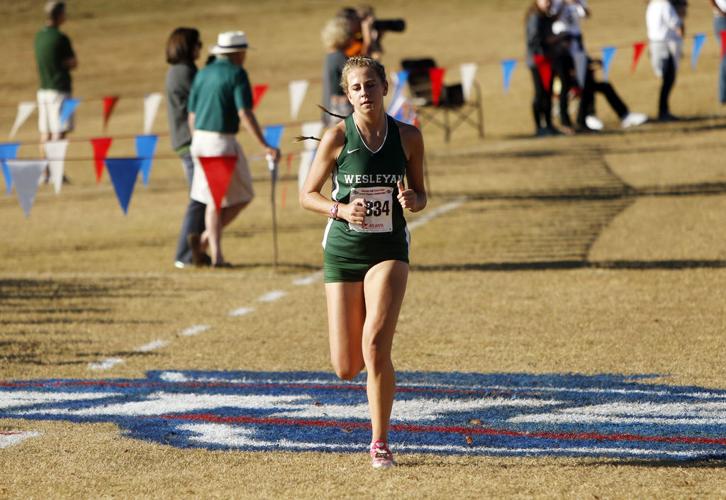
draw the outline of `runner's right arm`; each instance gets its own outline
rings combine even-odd
[[[363,199],[358,199],[350,204],[338,203],[324,197],[321,193],[322,188],[332,172],[337,158],[341,151],[345,141],[344,122],[326,131],[319,146],[309,173],[301,190],[299,200],[302,207],[306,209],[331,217],[334,213],[337,217],[354,224],[363,225],[365,217],[365,203]]]

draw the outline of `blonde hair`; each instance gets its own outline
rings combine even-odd
[[[362,68],[371,68],[373,69],[383,85],[387,85],[387,79],[384,66],[378,61],[369,57],[361,56],[356,56],[347,60],[342,70],[340,85],[343,91],[347,94],[348,80],[348,75],[353,69]]]
[[[346,47],[350,38],[349,28],[347,20],[339,17],[335,17],[327,22],[321,31],[321,39],[323,44],[326,49],[340,50]]]

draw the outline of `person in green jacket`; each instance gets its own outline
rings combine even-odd
[[[73,122],[72,118],[62,123],[60,117],[63,101],[71,97],[72,87],[71,71],[77,68],[78,62],[69,37],[60,31],[59,27],[66,21],[66,7],[64,1],[48,1],[45,6],[45,12],[47,16],[46,26],[36,34],[34,42],[35,54],[39,76],[40,84],[37,95],[39,118],[39,131],[41,135],[41,142],[63,139],[69,131],[73,130]]]

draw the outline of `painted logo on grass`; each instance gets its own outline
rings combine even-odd
[[[509,456],[591,456],[646,459],[687,460],[726,457],[726,390],[647,384],[648,376],[635,377],[617,376],[426,373],[398,373],[398,390],[392,418],[391,441],[396,452]],[[115,422],[127,436],[173,446],[216,449],[350,452],[366,450],[370,434],[364,379],[347,384],[326,373],[302,373],[152,371],[146,379],[0,381],[0,418],[48,419],[81,422]]]

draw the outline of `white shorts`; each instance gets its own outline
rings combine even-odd
[[[226,194],[222,201],[222,207],[250,202],[254,196],[251,174],[243,151],[234,134],[226,134],[201,130],[194,130],[190,151],[194,162],[194,170],[190,198],[201,203],[208,205],[214,203],[199,157],[218,156],[237,156],[237,162]]]
[[[61,107],[64,100],[70,97],[70,93],[49,89],[41,89],[37,91],[38,113],[39,118],[38,125],[40,134],[58,134],[68,132],[73,130],[73,116],[63,125],[60,121]]]

